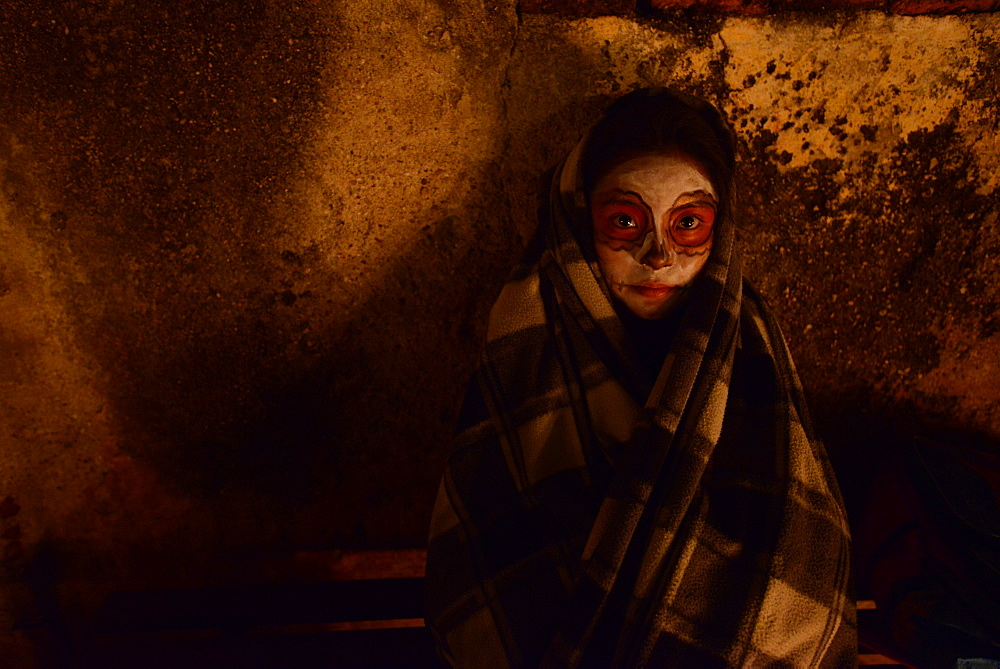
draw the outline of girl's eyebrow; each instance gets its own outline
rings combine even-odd
[[[617,188],[613,188],[611,192],[619,196],[625,196],[628,198],[618,197],[611,197],[603,200],[604,203],[622,202],[630,204],[637,204],[635,200],[651,215],[651,208],[644,200],[640,194],[634,191],[629,191]]]
[[[710,207],[714,209],[716,206],[715,200],[693,200],[679,203],[678,205],[676,202],[673,208],[684,208],[704,206]]]
[[[675,201],[673,207],[685,206],[710,206],[715,208],[717,204],[716,199],[711,194],[700,190],[680,194]],[[686,198],[698,198],[690,201],[684,201]]]
[[[642,197],[639,193],[632,191],[628,191],[621,189],[616,188],[611,191],[621,195],[631,196],[635,198],[641,202],[645,203]]]

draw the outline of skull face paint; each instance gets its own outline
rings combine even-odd
[[[638,317],[650,320],[662,318],[674,306],[705,264],[711,249],[717,205],[715,190],[698,163],[682,154],[647,154],[621,163],[601,178],[592,193],[590,206],[596,252],[600,267],[613,295]]]

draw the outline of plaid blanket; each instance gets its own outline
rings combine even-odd
[[[683,307],[679,327],[651,391],[636,363],[639,357],[613,307],[598,266],[583,239],[590,224],[578,171],[580,146],[551,177],[550,197],[534,244],[502,292],[490,316],[486,348],[467,395],[433,515],[427,563],[428,621],[444,657],[457,666],[851,666],[857,663],[855,604],[850,592],[849,531],[839,492],[822,445],[813,437],[798,378],[779,329],[762,300],[743,279],[732,225],[718,225],[712,253]]]

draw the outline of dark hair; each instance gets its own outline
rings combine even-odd
[[[717,193],[720,209],[720,221],[731,217],[735,172],[735,157],[731,130],[715,107],[703,99],[670,91],[664,88],[648,88],[630,92],[609,106],[600,122],[593,129],[582,156],[582,175],[584,188],[588,198],[602,176],[624,161],[642,154],[677,151],[693,159],[703,167]]]

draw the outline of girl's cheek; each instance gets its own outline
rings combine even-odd
[[[675,244],[671,246],[679,258],[700,258],[707,257],[713,246],[711,236],[708,241],[701,245],[692,247],[682,246]]]
[[[641,268],[640,264],[633,258],[631,246],[615,249],[608,245],[600,245],[598,249],[598,258],[602,273],[607,281],[613,284],[622,283],[635,270]]]

